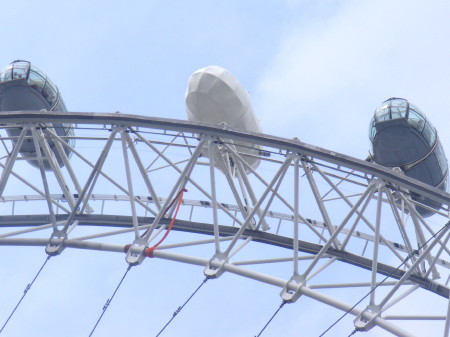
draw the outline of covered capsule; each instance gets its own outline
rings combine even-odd
[[[193,73],[189,79],[185,100],[188,120],[206,123],[217,124],[223,124],[232,129],[240,129],[245,131],[261,133],[261,129],[260,124],[255,115],[248,94],[236,77],[224,68],[217,66],[208,66],[208,67],[200,69]],[[238,152],[242,155],[246,162],[253,168],[257,168],[260,161],[258,157],[260,148],[256,145],[244,142],[237,142],[233,144]],[[219,165],[218,167],[223,170],[224,168]]]
[[[27,61],[20,60],[16,60],[6,67],[0,73],[0,111],[25,111],[33,110],[60,111],[64,112],[67,111],[65,105],[58,89],[44,73]],[[33,166],[38,167],[38,161],[36,158],[36,149],[30,131],[26,137],[19,151],[22,156]],[[65,138],[66,143],[73,147],[74,146],[73,133],[72,125],[57,123],[45,126],[52,128],[57,135]],[[7,127],[6,131],[9,136],[14,137],[12,142],[16,145],[17,139],[21,132],[21,128],[12,127]],[[54,155],[59,166],[63,166],[63,161],[53,141],[49,140],[49,145]],[[51,167],[48,160],[44,160],[44,168],[49,171]],[[64,148],[66,155],[71,155],[70,149]]]
[[[403,98],[389,98],[375,112],[370,124],[369,137],[372,144],[372,158],[376,163],[388,167],[398,167],[408,176],[447,192],[448,170],[447,160],[435,128],[418,108]],[[411,193],[412,199],[437,210],[440,204],[415,193]],[[417,207],[417,211],[425,217],[435,214],[432,210],[422,207]]]

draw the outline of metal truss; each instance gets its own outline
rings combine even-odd
[[[148,257],[176,261],[200,266],[207,277],[212,279],[231,273],[279,287],[282,300],[289,303],[300,302],[304,296],[353,315],[356,330],[367,331],[376,326],[398,336],[414,336],[405,321],[424,320],[440,321],[434,336],[449,336],[450,250],[447,245],[449,239],[448,210],[450,195],[381,166],[300,142],[262,134],[255,134],[191,122],[118,114],[32,112],[8,112],[2,114],[0,197],[2,212],[0,216],[0,245],[43,246],[49,255],[63,255],[66,248],[122,252],[130,265],[139,265]],[[416,210],[418,204],[410,198],[411,191],[443,204],[433,217],[423,219]],[[151,249],[165,233],[175,211],[175,201],[183,189],[187,189],[173,227],[181,235],[172,235],[155,249]],[[423,311],[420,304],[405,313],[399,303],[419,299],[421,303],[427,299],[439,301],[435,312]],[[330,291],[336,289],[363,289],[367,296],[357,304]],[[71,124],[75,132],[75,147],[64,137],[58,136],[52,127],[57,123]],[[24,158],[19,153],[20,144],[31,139],[35,144],[36,158]],[[22,128],[16,140],[6,136],[5,128]],[[280,248],[271,257],[264,253],[265,244]],[[259,169],[254,169],[248,162],[249,157],[260,160]],[[31,168],[26,160],[37,160],[40,169]],[[48,161],[52,170],[44,170],[44,161]],[[62,159],[64,166],[59,166],[56,154]],[[254,144],[254,148],[244,148],[242,144]]]

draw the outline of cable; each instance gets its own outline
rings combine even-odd
[[[24,291],[24,293],[21,298],[18,302],[14,309],[12,311],[10,315],[2,327],[0,331],[0,335],[1,334],[7,324],[17,309],[35,281],[43,269],[44,267],[51,257],[51,255],[48,255],[45,261],[33,279],[32,282],[28,284]]]
[[[178,314],[185,306],[191,299],[200,289],[200,288],[210,279],[206,277],[202,282],[186,301],[185,301],[183,305],[178,307],[173,314],[172,317],[158,333],[155,337],[161,336],[160,335],[173,320]]]
[[[174,225],[179,209],[182,203],[183,197],[184,192],[188,192],[187,191],[186,189],[182,189],[178,194],[171,202],[164,212],[164,215],[171,208],[177,199],[178,197],[178,200],[174,214],[173,218],[172,218],[166,231],[162,238],[153,246],[145,249],[143,254],[147,257],[153,257],[153,253],[160,244],[165,240],[172,229]],[[123,251],[127,254],[132,244],[128,244],[124,246]],[[142,238],[148,233],[149,229],[149,228],[141,235],[141,239]]]
[[[145,256],[148,257],[153,257],[153,253],[156,249],[167,237],[173,227],[180,207],[183,199],[183,194],[188,190],[184,189],[179,192],[178,196],[178,200],[174,214],[166,231],[162,238],[153,246],[149,248],[145,249]],[[170,205],[167,208],[165,212],[166,212],[171,208],[174,203],[176,199],[177,198],[174,198]]]
[[[263,328],[256,337],[259,337],[271,322],[274,318],[287,302],[284,300],[283,300],[279,307],[276,311],[268,321]]]
[[[166,214],[173,205],[177,199],[178,197],[178,202],[177,207],[174,218],[175,218],[182,201],[183,196],[184,192],[187,192],[187,189],[182,189],[175,197],[166,208],[164,211],[163,216]],[[142,238],[148,233],[149,229],[149,228],[141,235],[141,239]],[[159,244],[160,243],[156,244],[159,245]]]
[[[410,253],[400,265],[393,271],[388,275],[379,283],[364,296],[355,304],[348,310],[320,335],[319,337],[323,336],[330,330],[341,320],[349,313],[366,298],[389,278],[407,262],[410,258],[416,254],[442,231],[450,225],[450,221],[449,221],[437,232],[432,236],[423,244],[416,250]],[[357,332],[359,330],[355,329],[349,336],[351,336]]]
[[[93,334],[96,328],[101,320],[107,309],[111,303],[116,293],[127,275],[130,270],[132,266],[130,263],[126,271],[118,285],[112,295],[110,299],[108,299],[103,307],[102,312],[96,323],[91,332],[89,335],[89,337],[91,337]]]

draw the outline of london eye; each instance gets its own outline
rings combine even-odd
[[[218,67],[203,68],[191,77],[186,96],[189,121],[116,113],[67,112],[58,90],[43,73],[25,61],[16,61],[2,73],[0,89],[2,111],[1,130],[0,192],[2,205],[0,244],[5,253],[12,245],[23,251],[37,247],[53,260],[63,260],[71,251],[107,252],[135,270],[155,260],[165,261],[176,269],[186,264],[196,266],[199,277],[216,282],[230,275],[269,286],[282,304],[301,307],[303,301],[312,301],[337,314],[320,318],[325,330],[341,315],[352,317],[349,332],[385,331],[396,336],[415,336],[417,323],[432,322],[434,336],[449,336],[449,296],[450,264],[448,212],[450,196],[446,191],[448,168],[435,128],[420,110],[406,100],[395,98],[386,101],[376,110],[371,125],[372,154],[366,161],[292,139],[263,134],[248,104],[246,94],[226,71]],[[260,316],[260,321],[251,323],[255,332],[267,319]],[[146,296],[165,288],[143,288]],[[181,289],[194,286],[183,283],[183,274],[178,274]],[[166,290],[172,303],[180,301]],[[155,309],[152,304],[147,311],[150,316]],[[399,133],[409,138],[397,138]],[[227,116],[221,120],[213,116]]]

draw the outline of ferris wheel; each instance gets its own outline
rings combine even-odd
[[[433,322],[433,336],[449,336],[450,313],[449,298],[450,263],[448,210],[450,194],[412,178],[402,172],[304,143],[297,139],[287,139],[255,132],[233,129],[228,126],[115,113],[81,113],[58,111],[2,111],[1,131],[0,192],[2,204],[0,246],[41,246],[49,256],[64,256],[69,249],[122,253],[129,268],[143,264],[146,259],[160,259],[198,266],[208,281],[230,274],[273,286],[274,292],[280,291],[280,303],[298,305],[307,297],[337,311],[336,318],[342,315],[353,316],[353,332],[382,329],[396,336],[416,336],[413,322]],[[333,327],[334,318],[330,317],[323,329]],[[56,89],[53,104],[62,104]]]

